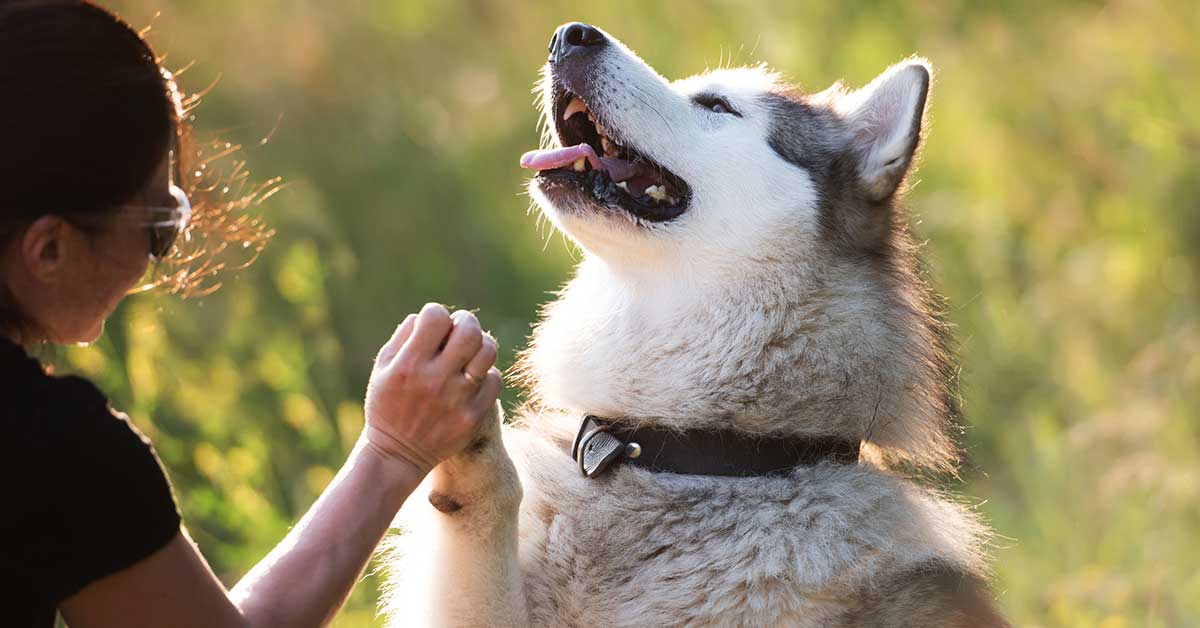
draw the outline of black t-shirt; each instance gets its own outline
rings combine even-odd
[[[0,624],[7,626],[53,627],[57,605],[92,582],[129,567],[165,546],[179,531],[180,519],[168,481],[152,446],[124,415],[109,408],[106,397],[93,385],[82,377],[51,377],[18,346],[0,336],[0,492],[0,599]]]

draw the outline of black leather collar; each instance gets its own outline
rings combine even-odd
[[[857,463],[861,443],[836,437],[759,437],[729,430],[703,430],[675,431],[653,426],[634,428],[591,415],[585,415],[572,447],[572,457],[578,462],[581,473],[590,479],[598,476],[618,462],[651,470],[682,474],[732,476],[758,476],[787,473],[796,466],[813,465],[824,460],[846,464]]]

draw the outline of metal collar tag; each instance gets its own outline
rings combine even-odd
[[[578,462],[581,473],[588,478],[593,478],[607,470],[615,460],[626,453],[626,444],[608,432],[608,426],[597,422],[592,415],[586,415],[582,421],[572,448],[572,458]]]

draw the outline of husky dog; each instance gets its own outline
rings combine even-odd
[[[903,60],[858,91],[839,86],[806,94],[762,68],[722,69],[670,83],[615,38],[592,26],[573,22],[556,30],[540,87],[548,148],[525,154],[521,165],[538,171],[529,189],[543,213],[585,253],[574,277],[544,314],[518,367],[532,398],[508,428],[497,417],[473,447],[432,471],[429,501],[405,513],[386,611],[395,626],[549,627],[652,626],[942,627],[1005,626],[986,588],[985,529],[964,507],[894,470],[952,472],[958,461],[953,439],[956,373],[936,297],[922,281],[900,200],[921,137],[931,72],[923,59]]]

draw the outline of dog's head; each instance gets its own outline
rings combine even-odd
[[[763,68],[723,69],[672,82],[662,77],[617,39],[594,27],[573,22],[555,31],[540,87],[546,148],[524,154],[521,165],[536,171],[529,192],[548,217],[587,253],[563,298],[549,308],[524,366],[545,401],[574,410],[686,424],[732,423],[754,432],[817,432],[864,438],[911,460],[942,467],[953,451],[944,429],[954,409],[951,371],[931,297],[916,273],[911,243],[896,205],[921,136],[930,69],[915,58],[893,66],[864,88],[853,92],[836,85],[820,93],[806,94]]]
[[[615,38],[594,27],[576,23],[563,26],[554,35],[541,87],[541,101],[550,148],[525,154],[522,164],[538,171],[529,189],[558,227],[575,239],[581,247],[613,264],[645,265],[647,256],[700,258],[704,252],[736,264],[778,246],[795,251],[799,232],[817,238],[824,222],[865,250],[879,243],[890,224],[886,211],[865,215],[862,206],[886,202],[900,185],[916,149],[930,76],[927,64],[913,59],[892,68],[863,90],[847,93],[838,86],[811,97],[781,82],[778,76],[761,68],[723,69],[670,83]]]

